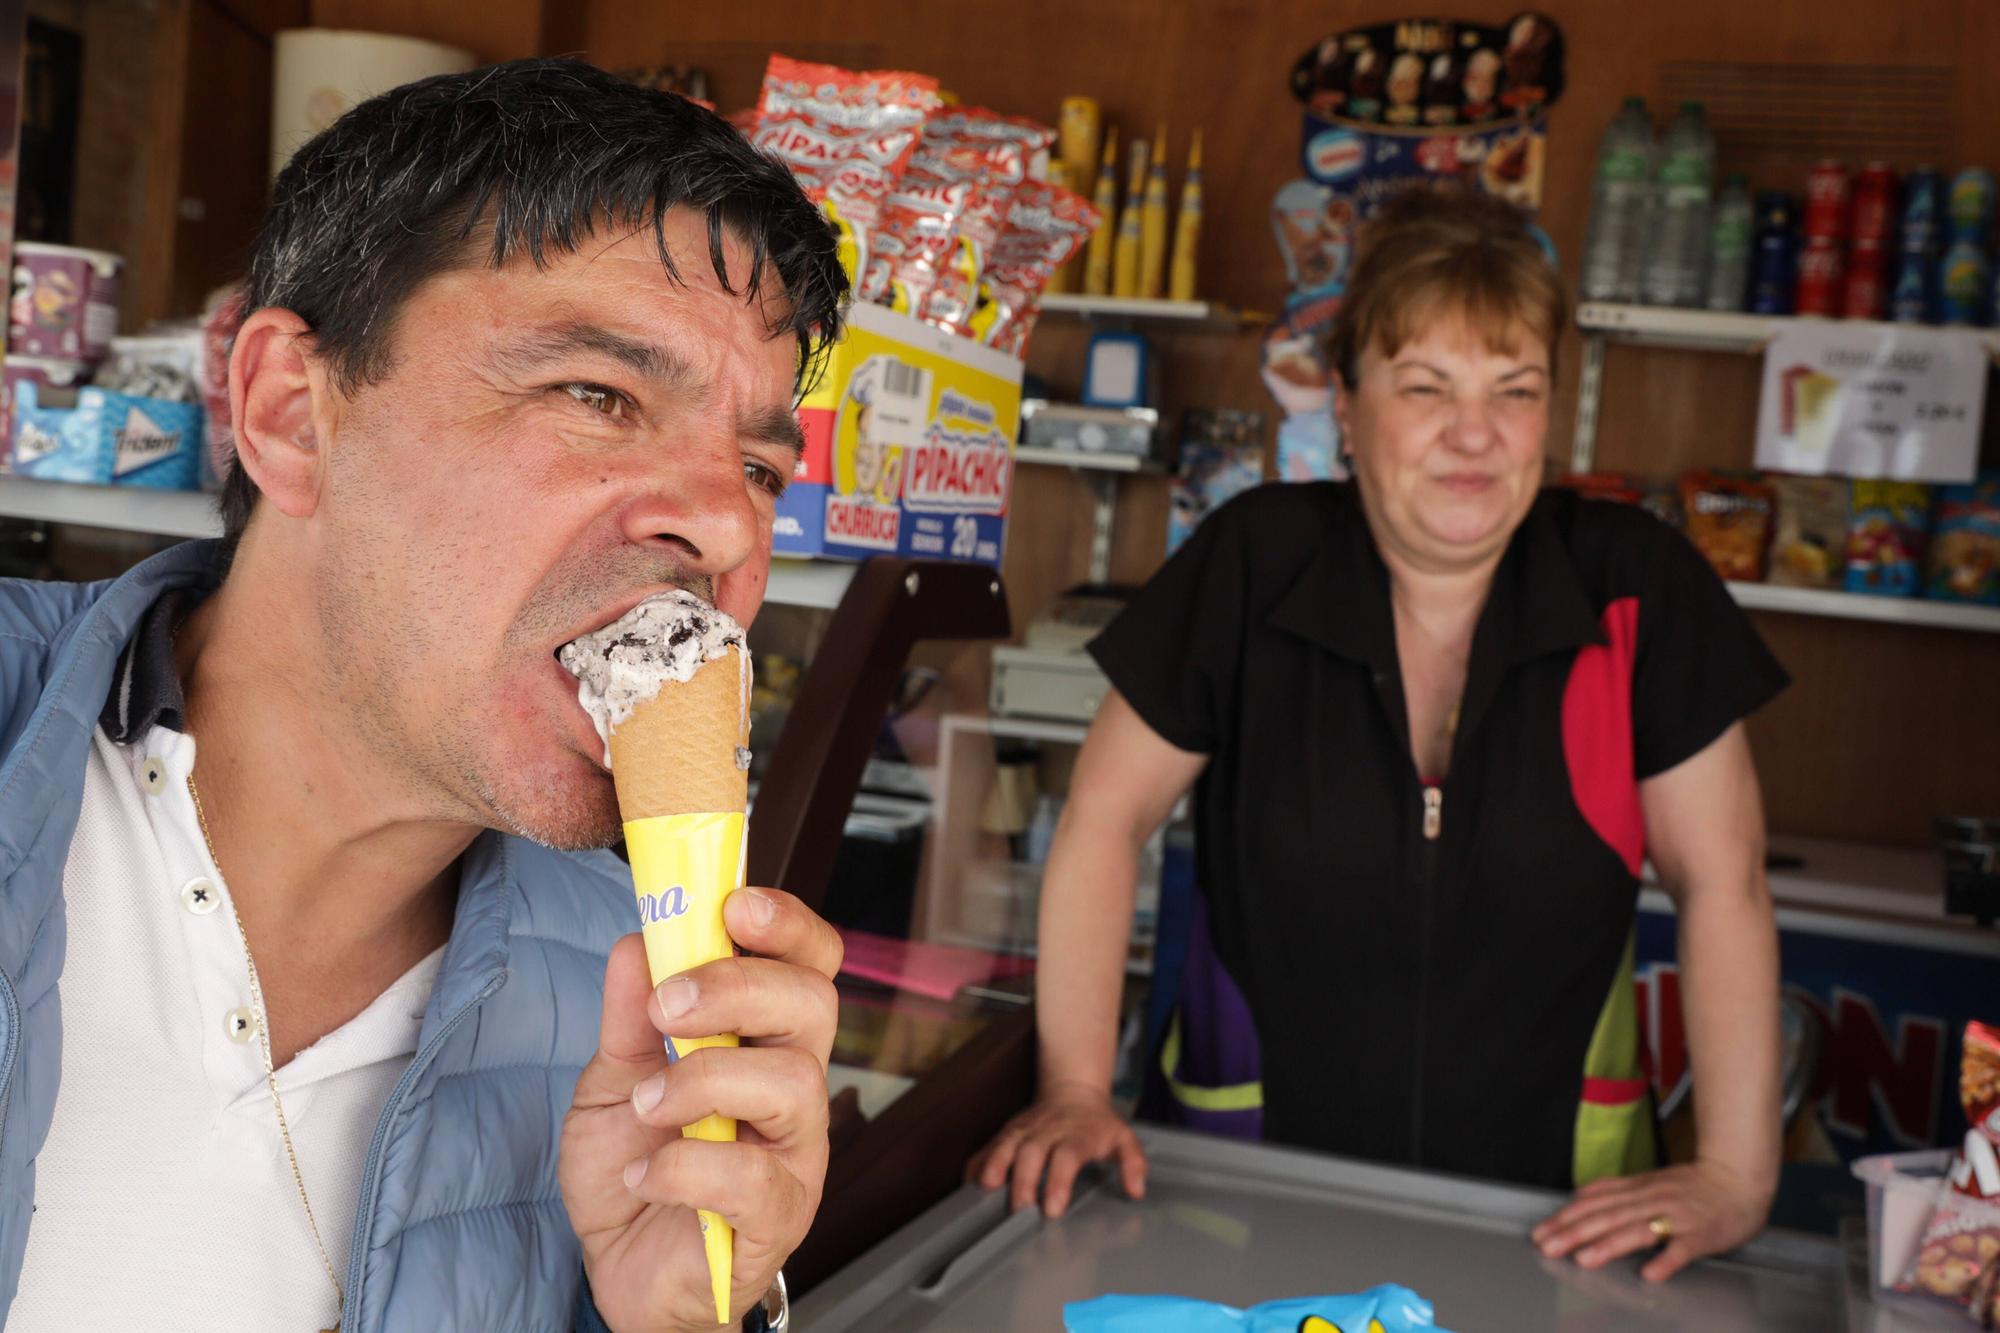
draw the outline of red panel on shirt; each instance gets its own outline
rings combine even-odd
[[[1577,655],[1565,690],[1562,719],[1563,737],[1574,802],[1596,834],[1621,857],[1635,879],[1641,875],[1645,849],[1644,826],[1635,771],[1631,700],[1640,608],[1637,597],[1622,597],[1608,604],[1601,619],[1609,644],[1584,646]]]

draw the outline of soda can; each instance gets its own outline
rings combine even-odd
[[[1929,249],[1940,244],[1945,216],[1945,189],[1942,174],[1927,166],[1914,170],[1905,181],[1904,198],[1899,231],[1899,246],[1905,254],[1913,247]]]
[[[1937,274],[1937,255],[1934,247],[1928,245],[1904,246],[1900,254],[1896,277],[1890,296],[1889,315],[1893,322],[1911,324],[1927,324],[1936,322],[1937,308],[1936,280]]]
[[[1890,239],[1895,222],[1894,204],[1895,182],[1893,173],[1885,162],[1869,162],[1857,177],[1853,185],[1850,235],[1855,244],[1870,243],[1880,245]]]
[[[1843,239],[1847,233],[1850,191],[1848,173],[1837,160],[1823,158],[1808,175],[1803,235],[1807,241]]]
[[[1793,311],[1797,263],[1797,242],[1794,228],[1795,208],[1793,198],[1787,193],[1768,191],[1759,193],[1756,199],[1756,241],[1752,256],[1749,290],[1749,311],[1761,314],[1790,315]]]
[[[1990,301],[1991,266],[1982,242],[1963,237],[1945,252],[1938,281],[1940,322],[1949,325],[1980,325],[1984,323]]]
[[[1809,238],[1799,255],[1793,312],[1799,315],[1834,316],[1840,308],[1843,267],[1842,251],[1839,242],[1822,238]]]
[[[1879,242],[1856,239],[1848,253],[1839,314],[1844,318],[1875,321],[1883,318],[1887,294],[1886,275],[1886,256]]]
[[[1949,197],[1949,215],[1953,239],[1968,238],[1983,242],[1990,231],[1994,216],[1996,192],[1995,180],[1992,174],[1983,168],[1965,168],[1952,179]]]

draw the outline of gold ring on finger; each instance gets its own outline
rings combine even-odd
[[[1655,1239],[1662,1242],[1670,1240],[1674,1234],[1674,1227],[1670,1218],[1663,1214],[1652,1217],[1647,1223],[1648,1230]]]

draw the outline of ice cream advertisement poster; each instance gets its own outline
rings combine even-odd
[[[1766,349],[1755,461],[1758,467],[1776,471],[1946,483],[1970,481],[1976,472],[1989,357],[1980,336],[1970,331],[1877,324],[1806,323],[1782,330]]]
[[[868,304],[851,308],[849,327],[822,381],[802,402],[798,414],[807,444],[793,482],[779,502],[772,547],[776,553],[861,559],[888,553],[1000,564],[1012,489],[1013,443],[1018,427],[1022,366],[1018,360],[902,315]]]

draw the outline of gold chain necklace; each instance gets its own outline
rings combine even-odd
[[[320,1333],[337,1333],[344,1309],[344,1292],[321,1236],[305,1184],[279,1091],[268,1028],[269,1014],[246,932],[232,902],[230,911],[243,946],[252,1000],[257,1012],[259,1049],[283,1145],[305,1214],[311,1235],[327,1276],[336,1294],[336,1321],[334,1327]],[[203,838],[212,861],[220,871],[219,859],[194,777],[191,771],[186,781]]]

